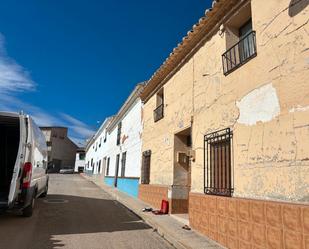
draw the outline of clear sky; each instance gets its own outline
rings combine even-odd
[[[39,125],[59,125],[68,126],[70,130],[70,136],[76,141],[80,141],[89,136],[106,117],[116,113],[136,84],[149,79],[173,49],[211,5],[211,0],[158,0],[154,1],[136,0],[121,0],[117,1],[97,0],[65,0],[61,1],[45,0],[34,0],[22,1],[9,0],[1,1],[0,20],[0,111],[9,110],[14,111],[23,109],[27,113],[32,114]]]

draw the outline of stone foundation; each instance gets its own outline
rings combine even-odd
[[[189,217],[191,227],[201,232],[210,238],[231,249],[238,248],[257,248],[262,249],[266,248],[283,249],[292,248],[302,249],[309,248],[309,205],[302,205],[270,201],[212,196],[194,193],[190,193],[189,202]]]

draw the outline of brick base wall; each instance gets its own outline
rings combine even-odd
[[[168,200],[168,188],[167,186],[146,184],[141,184],[140,183],[139,188],[138,198],[154,207],[154,208],[159,209],[161,208],[161,203],[162,199],[167,200]]]
[[[238,198],[219,197],[193,193],[190,193],[189,202],[189,213],[190,225],[207,236],[225,246],[232,249],[251,248],[264,249],[268,248],[279,249],[305,249],[309,248],[309,205],[301,205],[278,202],[254,200]]]

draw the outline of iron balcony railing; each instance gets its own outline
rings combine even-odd
[[[156,122],[161,119],[163,118],[164,114],[164,105],[162,104],[158,106],[154,111],[154,122]]]
[[[256,56],[257,52],[256,47],[256,32],[252,30],[249,34],[244,37],[236,44],[225,52],[222,56],[223,69],[224,75],[226,75],[230,73],[239,67],[244,64],[252,58]]]

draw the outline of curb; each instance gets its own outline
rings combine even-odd
[[[155,232],[156,232],[164,239],[170,244],[177,249],[196,249],[190,245],[189,246],[190,241],[185,242],[173,235],[173,233],[169,231],[161,225],[150,216],[144,213],[140,210],[133,207],[125,200],[125,197],[121,197],[121,195],[127,196],[123,193],[122,193],[115,189],[111,187],[102,184],[98,184],[95,180],[85,174],[80,174],[83,178],[93,183],[101,189],[111,195],[114,199],[122,204],[126,208],[132,212],[150,226],[152,227]],[[214,245],[208,245],[202,248],[216,249],[217,248],[225,248],[215,242],[209,239]],[[193,230],[194,233],[202,237],[199,233]],[[146,202],[144,206],[147,206]]]

